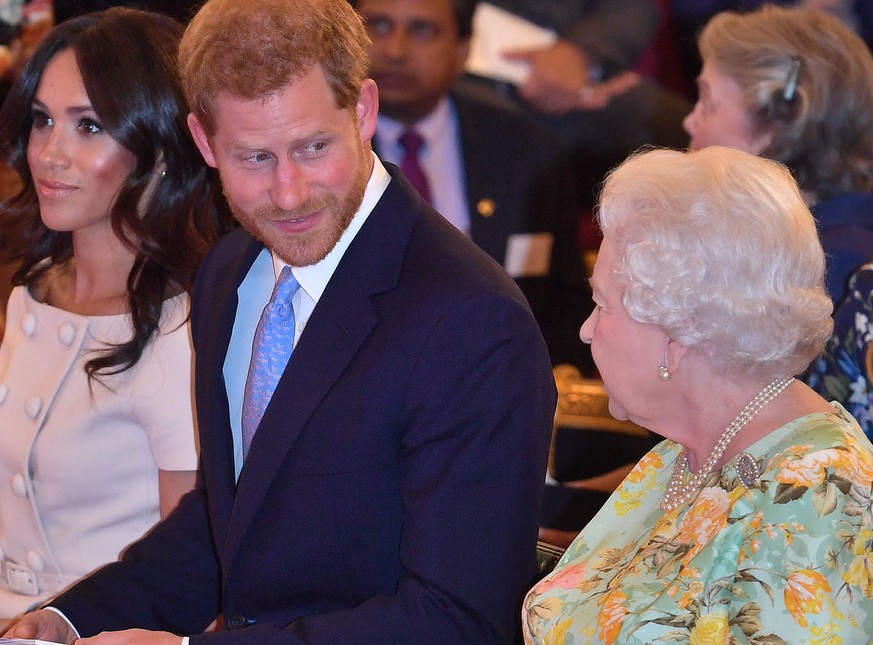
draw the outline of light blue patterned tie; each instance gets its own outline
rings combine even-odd
[[[295,318],[291,300],[300,287],[290,268],[286,266],[281,272],[270,299],[261,316],[254,336],[252,356],[245,388],[242,413],[243,456],[246,456],[253,437],[280,378],[292,353],[295,333]]]

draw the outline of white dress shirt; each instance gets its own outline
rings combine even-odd
[[[426,176],[430,190],[432,206],[465,235],[470,236],[471,222],[466,193],[466,184],[458,121],[454,105],[445,96],[429,115],[411,126],[400,123],[384,115],[379,114],[376,135],[376,142],[379,153],[386,161],[399,165],[405,151],[399,142],[400,136],[411,127],[422,137],[425,142],[419,154],[419,161]]]

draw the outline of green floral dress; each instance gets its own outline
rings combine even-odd
[[[645,456],[568,549],[555,570],[528,593],[522,610],[526,642],[548,645],[598,643],[627,645],[648,643],[735,644],[867,644],[873,640],[873,446],[847,412],[836,403],[834,413],[816,413],[792,421],[745,449],[757,462],[762,476],[749,490],[738,479],[732,462],[710,477],[695,500],[666,514],[659,505],[678,452],[677,444],[664,440]]]

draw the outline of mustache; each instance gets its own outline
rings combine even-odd
[[[295,209],[291,210],[282,209],[271,205],[265,205],[255,210],[253,214],[257,217],[274,220],[297,219],[302,218],[323,210],[334,208],[338,205],[338,200],[331,196],[324,196],[317,198],[308,200]]]
[[[222,192],[233,215],[238,219],[246,220],[251,218],[258,219],[280,220],[297,219],[302,218],[325,209],[336,209],[341,202],[333,195],[323,195],[309,199],[293,210],[282,209],[270,204],[260,206],[252,210],[247,210],[235,201],[222,186]]]

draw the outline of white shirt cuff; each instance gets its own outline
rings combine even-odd
[[[52,606],[46,606],[41,609],[45,609],[54,612],[62,618],[69,626],[75,634],[76,638],[81,638],[81,636],[76,628],[66,616],[63,612],[56,608]]]
[[[76,628],[66,616],[63,612],[56,608],[51,606],[47,606],[42,608],[54,612],[57,614],[68,624],[75,634],[76,638],[81,638],[81,636]],[[189,636],[183,636],[180,645],[189,645]]]

